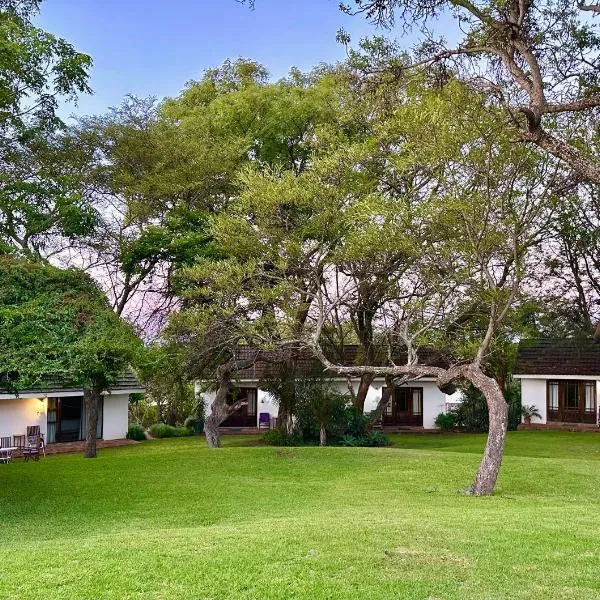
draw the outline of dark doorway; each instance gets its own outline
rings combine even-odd
[[[221,424],[221,427],[257,427],[257,388],[238,388],[229,395],[227,401],[230,405],[239,400],[245,400],[247,404],[231,415]]]
[[[393,396],[387,406],[383,416],[383,425],[423,426],[423,388],[403,388],[395,388]]]
[[[83,399],[79,397],[58,398],[57,407],[56,442],[64,442],[77,441],[81,439],[81,435],[82,403]]]

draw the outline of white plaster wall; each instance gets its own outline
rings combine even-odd
[[[40,431],[45,437],[47,428],[47,420],[46,416],[47,404],[47,400],[35,398],[26,398],[21,397],[10,399],[0,399],[0,437],[19,435],[25,435],[27,426],[40,425]]]
[[[128,426],[128,415],[129,393],[122,394],[105,394],[104,399],[103,426],[103,440],[122,439],[126,437]]]
[[[524,378],[520,380],[521,382],[521,397],[522,405],[535,405],[542,417],[541,419],[537,418],[532,419],[532,423],[545,424],[547,423],[547,413],[546,390],[547,383],[545,379],[526,379]]]
[[[446,410],[446,395],[438,389],[434,381],[422,381],[408,383],[405,387],[423,387],[423,426],[427,429],[436,429],[435,420],[438,415]],[[373,411],[381,398],[382,390],[385,384],[383,379],[376,379],[370,387],[365,402],[365,412]],[[259,412],[267,412],[273,417],[277,417],[278,407],[272,400],[268,392],[259,389],[257,395],[257,425]],[[333,380],[331,384],[332,389],[339,393],[348,394],[347,380]],[[209,411],[215,396],[215,392],[203,392],[202,394],[206,402],[206,409]],[[250,387],[255,386],[257,382],[241,382],[242,386]],[[359,379],[353,380],[354,390],[358,389]]]

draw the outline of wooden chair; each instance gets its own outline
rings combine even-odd
[[[45,457],[45,443],[43,434],[41,434],[39,425],[35,425],[33,426],[27,426],[26,430],[27,430],[26,436],[39,436],[39,447]]]
[[[40,436],[33,435],[31,436],[26,436],[26,441],[25,445],[22,450],[25,462],[32,458],[36,461],[39,461],[39,457],[40,451],[41,440]]]
[[[9,464],[12,460],[12,456],[13,450],[12,443],[12,439],[9,435],[8,437],[0,437],[0,463]]]

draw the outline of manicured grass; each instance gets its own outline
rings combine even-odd
[[[323,599],[409,599],[600,598],[600,434],[586,433],[522,432],[510,434],[498,492],[491,498],[470,498],[457,493],[471,482],[486,437],[478,435],[395,435],[392,448],[274,448],[257,445],[256,438],[224,437],[224,449],[210,452],[199,438],[168,439],[104,451],[93,461],[75,455],[47,457],[38,463],[0,465],[0,598],[15,599]]]

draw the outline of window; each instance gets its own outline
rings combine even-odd
[[[590,413],[596,413],[596,386],[595,382],[586,382],[584,385],[585,411],[585,412]]]
[[[570,410],[579,410],[580,401],[580,397],[579,393],[580,387],[578,382],[574,381],[566,381],[565,405],[565,409]]]
[[[422,397],[420,389],[412,389],[412,411],[413,415],[418,416],[422,415]]]
[[[559,409],[559,382],[548,382],[548,409],[556,411]]]

